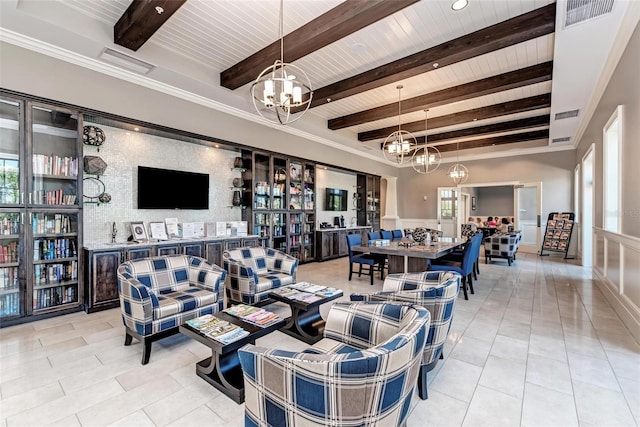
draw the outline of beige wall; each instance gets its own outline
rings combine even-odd
[[[595,212],[594,225],[602,228],[603,220],[603,176],[602,129],[619,104],[624,106],[623,119],[622,174],[622,215],[621,228],[622,234],[636,237],[640,237],[640,191],[638,191],[638,166],[640,162],[640,77],[638,73],[640,69],[640,26],[636,28],[608,84],[592,118],[579,143],[576,154],[575,163],[579,163],[591,144],[595,144]]]
[[[272,151],[378,175],[397,176],[396,168],[358,155],[338,150],[329,146],[236,117],[172,96],[109,76],[6,43],[0,43],[0,84],[2,88],[59,101],[156,124]]]
[[[476,161],[464,162],[469,171],[470,180],[465,185],[513,182],[542,182],[542,215],[544,219],[549,212],[571,210],[572,184],[575,153],[571,151],[559,151],[559,152]],[[398,181],[399,217],[404,218],[437,218],[437,187],[450,187],[453,182],[445,175],[449,165],[443,164],[438,170],[427,175],[418,174],[411,168],[403,168]],[[427,195],[427,202],[423,200],[423,195]]]

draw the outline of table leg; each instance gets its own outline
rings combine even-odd
[[[295,307],[291,307],[292,315],[287,324],[281,331],[287,334],[303,341],[309,344],[314,344],[323,338],[325,322],[321,316],[319,310],[319,306],[315,306],[308,310],[304,310]]]
[[[201,361],[196,364],[196,371],[199,376],[239,404],[244,402],[245,397],[244,382],[243,374],[238,355],[237,350],[221,356],[217,351],[212,351],[212,356]]]

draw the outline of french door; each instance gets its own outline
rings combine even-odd
[[[528,253],[537,253],[540,249],[542,232],[541,227],[541,190],[542,182],[535,182],[514,185],[514,197],[515,229],[521,231],[522,237],[519,247],[520,251]]]

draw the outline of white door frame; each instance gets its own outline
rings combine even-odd
[[[580,212],[581,218],[580,222],[582,235],[582,265],[588,267],[594,264],[595,255],[593,251],[593,227],[595,216],[595,147],[595,143],[591,145],[582,158],[582,181],[581,202],[582,204]]]
[[[536,232],[535,230],[536,240],[535,244],[527,244],[522,240],[518,249],[524,252],[536,254],[541,247],[542,239],[542,224],[543,222],[541,217],[542,213],[542,181],[521,183],[514,186],[514,226],[516,230],[521,229],[524,233],[523,226],[520,222],[520,212],[518,190],[524,188],[536,188]],[[546,218],[544,223],[546,224]]]

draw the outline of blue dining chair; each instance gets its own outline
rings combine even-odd
[[[372,240],[381,239],[382,237],[380,231],[372,231],[367,233],[368,239],[368,240]]]
[[[393,235],[391,231],[389,230],[382,230],[380,232],[382,240],[383,239],[393,240]]]
[[[362,239],[360,234],[351,234],[346,236],[347,238],[349,265],[349,282],[352,278],[354,264],[359,264],[358,278],[362,275],[364,265],[369,266],[367,271],[370,276],[370,284],[373,285],[375,268],[380,272],[381,281],[384,277],[384,261],[385,260],[374,254],[358,252],[354,252],[352,247],[362,245]]]
[[[461,263],[433,260],[431,263],[430,270],[435,271],[452,271],[462,275],[462,284],[461,282],[465,300],[468,300],[467,284],[472,294],[474,293],[473,286],[473,279],[472,274],[474,270],[474,263],[475,245],[481,243],[481,240],[477,239],[470,239],[467,242],[462,253],[462,258]]]
[[[398,229],[396,229],[392,231],[392,236],[394,240],[399,239],[401,239],[403,236],[402,230]]]
[[[469,240],[476,239],[477,241],[474,248],[473,259],[474,266],[473,271],[473,276],[474,280],[477,280],[477,274],[479,274],[479,261],[480,251],[484,237],[483,232],[478,232],[470,237],[469,236]],[[463,255],[463,249],[455,250],[440,259],[440,260],[448,262],[454,262],[461,263]]]

